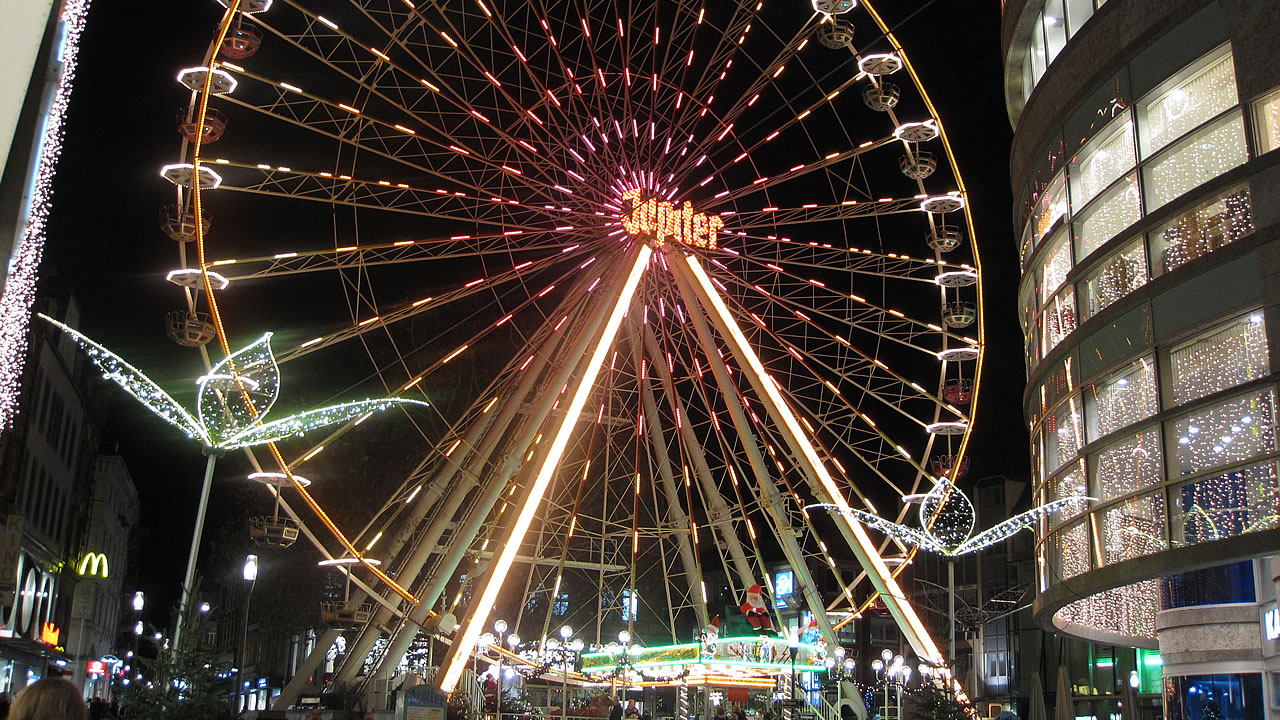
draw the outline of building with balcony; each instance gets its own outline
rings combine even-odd
[[[1280,453],[1276,445],[1276,372],[1280,367],[1280,204],[1280,49],[1280,4],[1239,0],[1008,0],[1002,30],[1006,101],[1015,133],[1010,166],[1022,271],[1018,294],[1028,378],[1023,407],[1032,438],[1032,467],[1037,503],[1085,494],[1090,504],[1044,520],[1037,533],[1035,619],[1043,626],[1075,638],[1151,651],[1162,665],[1164,713],[1171,720],[1197,720],[1217,707],[1225,718],[1280,717],[1280,667],[1265,619],[1276,593],[1269,557],[1280,551]]]

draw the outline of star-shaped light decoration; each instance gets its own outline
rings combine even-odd
[[[154,413],[192,438],[200,441],[207,452],[213,453],[266,444],[393,407],[410,405],[427,406],[425,402],[398,398],[378,398],[344,403],[306,411],[268,422],[264,419],[280,393],[280,372],[270,346],[271,333],[266,333],[256,341],[217,363],[208,374],[198,378],[197,413],[193,415],[146,375],[103,346],[63,323],[41,314],[42,318],[64,331],[84,350],[106,379],[116,383]]]
[[[971,502],[955,485],[945,478],[937,478],[934,488],[924,496],[905,496],[905,501],[920,500],[918,517],[922,530],[896,523],[866,511],[854,509],[842,511],[839,506],[832,504],[815,504],[806,506],[806,510],[814,508],[847,513],[855,517],[863,524],[930,552],[951,557],[972,553],[1002,541],[1023,529],[1030,528],[1038,519],[1072,505],[1096,499],[1088,496],[1074,496],[1053,501],[1024,512],[972,537],[976,515]]]

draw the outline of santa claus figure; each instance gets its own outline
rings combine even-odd
[[[741,612],[743,613],[751,627],[759,632],[771,632],[773,628],[768,609],[765,604],[764,594],[760,585],[756,584],[748,588],[745,601],[740,607]]]
[[[712,660],[716,657],[717,651],[717,642],[719,638],[720,626],[720,619],[718,615],[711,620],[702,637],[702,660]]]

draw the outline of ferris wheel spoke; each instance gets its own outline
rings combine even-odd
[[[871,200],[846,200],[836,204],[820,205],[812,202],[797,208],[786,208],[767,206],[755,211],[729,211],[724,217],[733,219],[729,231],[779,227],[791,227],[813,223],[838,222],[855,219],[921,212],[921,197],[906,198],[879,198]],[[735,199],[726,194],[720,198],[727,201]]]
[[[729,251],[725,248],[719,248],[725,254],[715,256],[707,255],[708,262],[728,272],[734,272],[735,258],[742,255],[760,255],[767,258],[773,264],[821,275],[834,269],[852,276],[902,281],[906,283],[936,285],[940,267],[945,271],[947,264],[927,258],[919,259],[893,253],[879,253],[852,248],[843,248],[830,243],[804,242],[773,236],[766,237],[739,235],[736,239],[759,240],[759,250],[743,245],[743,252]]]
[[[278,353],[278,362],[286,362],[325,349],[373,331],[382,331],[391,326],[414,318],[420,314],[488,292],[513,280],[523,280],[524,275],[536,272],[540,267],[530,265],[485,278],[480,278],[468,282],[463,286],[436,296],[422,298],[396,310],[357,320],[349,327],[305,341],[295,348]],[[489,332],[509,322],[517,312],[532,305],[542,294],[532,295],[517,288],[507,291],[511,293],[521,292],[523,298],[512,311],[505,314],[481,332]],[[467,346],[478,342],[481,336],[474,336]],[[546,285],[548,291],[555,287],[555,281]],[[558,281],[564,281],[569,275],[562,275]],[[420,376],[414,379],[414,384],[422,380]]]
[[[576,235],[569,231],[555,232],[511,230],[503,232],[341,247],[332,249],[305,251],[286,251],[267,256],[210,260],[207,265],[232,282],[257,278],[266,278],[354,268],[364,268],[417,262],[452,260],[497,255],[557,254],[571,252],[582,246],[581,239],[591,235],[584,233]],[[544,258],[539,257],[525,261],[530,265],[541,262]]]

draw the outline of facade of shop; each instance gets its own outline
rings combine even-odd
[[[1226,718],[1277,717],[1276,681],[1266,667],[1264,607],[1275,591],[1266,557],[1280,549],[1280,454],[1276,446],[1276,370],[1280,368],[1280,204],[1280,56],[1273,42],[1280,28],[1280,4],[1223,0],[1009,0],[1004,7],[1003,42],[1006,99],[1015,132],[1011,164],[1021,276],[1018,299],[1028,377],[1023,406],[1031,437],[1036,502],[1084,495],[1090,503],[1043,520],[1036,537],[1036,619],[1043,627],[1083,640],[1134,648],[1133,664],[1153,657],[1161,670],[1164,717],[1197,720],[1216,706]],[[1129,680],[1111,672],[1119,693]]]

